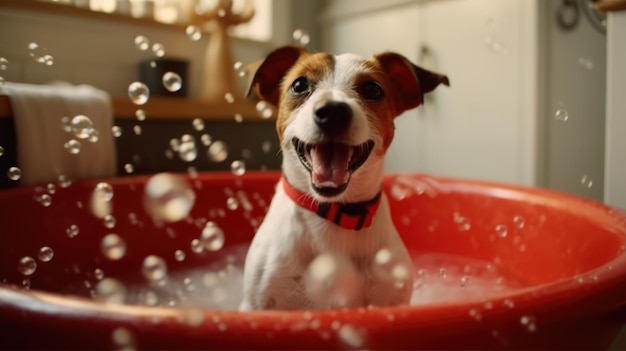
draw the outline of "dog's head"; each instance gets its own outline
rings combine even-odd
[[[448,77],[418,67],[399,54],[387,52],[365,59],[352,54],[334,55],[323,53],[310,53],[301,47],[287,46],[273,51],[266,59],[252,69],[248,94],[253,88],[259,97],[277,107],[277,130],[283,153],[283,171],[289,181],[319,200],[359,201],[376,192],[382,179],[383,157],[393,138],[394,132],[394,118],[409,109],[419,106],[423,101],[423,95],[433,90],[441,83],[449,85]]]

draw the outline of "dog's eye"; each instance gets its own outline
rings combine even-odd
[[[291,88],[292,92],[298,95],[307,93],[309,90],[309,83],[306,77],[299,77],[292,83]]]
[[[379,83],[378,83],[374,81],[368,81],[363,84],[361,88],[361,93],[365,99],[374,101],[376,100],[380,100],[384,95],[383,89],[382,88]]]

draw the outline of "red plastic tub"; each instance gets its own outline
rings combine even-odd
[[[90,197],[98,181],[80,181],[66,187],[33,187],[5,190],[0,193],[0,347],[44,349],[353,349],[485,349],[490,348],[592,349],[607,348],[623,324],[626,298],[626,214],[599,203],[551,191],[419,175],[390,175],[384,180],[396,225],[416,263],[414,302],[411,306],[323,311],[270,311],[242,313],[235,310],[244,250],[265,212],[279,174],[249,172],[241,177],[223,173],[206,173],[193,178],[183,176],[195,193],[195,203],[188,217],[175,223],[155,223],[144,209],[144,187],[149,177],[140,176],[102,180],[110,184],[115,192],[110,202],[115,223],[95,217],[89,207]],[[192,245],[207,221],[214,221],[226,235],[223,249],[196,253]],[[150,285],[142,273],[142,263],[149,254],[161,257],[168,267],[167,285]],[[125,287],[124,304],[99,301],[106,292],[98,291],[100,281],[113,277]],[[125,241],[126,253],[114,261],[103,254],[102,238],[113,232]],[[32,258],[37,266],[23,262],[25,255]]]

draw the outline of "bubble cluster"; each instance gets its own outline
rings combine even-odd
[[[193,41],[197,41],[201,39],[202,38],[202,34],[201,30],[198,26],[194,25],[188,25],[186,28],[185,32],[188,38]]]
[[[129,85],[128,90],[128,95],[130,99],[134,104],[139,105],[143,105],[149,100],[150,94],[149,88],[143,83],[139,82],[134,82]]]
[[[164,280],[167,276],[167,267],[166,263],[162,258],[155,255],[148,255],[144,260],[142,266],[142,274],[147,280],[151,282],[155,282]]]
[[[167,72],[163,75],[162,79],[162,83],[163,85],[168,91],[173,92],[179,91],[182,87],[182,79],[179,74],[178,74],[174,72]]]
[[[101,251],[103,255],[107,258],[111,260],[119,260],[125,256],[126,252],[126,245],[124,240],[117,234],[112,233],[106,235],[101,242]]]
[[[144,203],[147,211],[156,219],[168,222],[176,222],[186,217],[193,206],[195,201],[195,194],[186,181],[179,176],[167,173],[160,173],[151,177],[146,184],[144,198]]]
[[[37,265],[36,261],[33,258],[29,256],[24,256],[19,260],[18,267],[18,272],[25,276],[29,276],[31,275],[36,271]]]
[[[54,64],[54,59],[51,55],[47,54],[47,49],[34,42],[28,43],[29,54],[36,62],[44,64],[50,66]]]

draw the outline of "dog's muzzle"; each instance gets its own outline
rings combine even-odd
[[[351,145],[334,142],[324,142],[312,144],[305,143],[297,138],[293,138],[292,141],[296,152],[302,164],[310,173],[313,189],[319,194],[326,197],[332,197],[341,194],[347,187],[353,172],[363,165],[373,150],[374,142],[369,140],[359,145]]]

